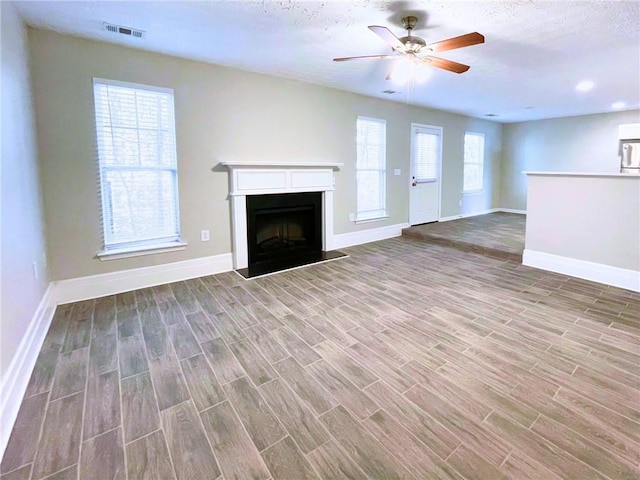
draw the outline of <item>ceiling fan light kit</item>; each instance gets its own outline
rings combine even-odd
[[[383,26],[369,26],[368,28],[392,48],[394,55],[376,55],[334,58],[338,62],[362,59],[400,59],[386,78],[388,80],[394,80],[399,77],[399,73],[408,69],[410,72],[408,78],[418,80],[425,76],[421,71],[425,65],[460,74],[469,70],[470,66],[429,55],[432,53],[441,52],[484,43],[484,36],[477,32],[471,33],[429,44],[423,39],[412,35],[412,31],[415,27],[418,19],[414,16],[407,16],[402,18],[403,27],[407,30],[407,35],[400,38],[396,37],[389,29]]]

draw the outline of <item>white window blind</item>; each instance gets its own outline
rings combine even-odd
[[[357,124],[357,208],[356,221],[376,219],[386,216],[386,122],[382,120],[362,117],[357,117]]]
[[[101,79],[94,79],[94,95],[100,184],[101,188],[104,251],[169,244],[180,241],[177,176],[177,165],[173,94],[173,90]]]
[[[466,132],[464,139],[464,179],[463,192],[469,193],[470,192],[481,191],[483,188],[483,175],[484,153],[484,134]]]
[[[441,149],[441,130],[422,126],[413,126],[413,171],[412,175],[417,182],[430,182],[438,180],[438,165]]]

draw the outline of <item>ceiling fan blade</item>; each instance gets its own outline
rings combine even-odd
[[[368,56],[360,56],[350,57],[334,58],[333,61],[339,62],[355,60],[360,59],[381,59],[398,58],[394,55],[370,55]]]
[[[368,28],[377,35],[395,50],[404,51],[404,45],[388,28],[381,26],[369,26]]]
[[[426,46],[426,48],[434,52],[440,52],[474,45],[484,43],[484,36],[477,32],[473,32],[468,34],[452,38],[431,44]]]
[[[450,71],[459,74],[466,72],[470,67],[466,65],[451,61],[435,57],[427,56],[422,59],[422,62],[428,65]]]

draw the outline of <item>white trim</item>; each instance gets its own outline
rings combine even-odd
[[[52,294],[55,304],[60,304],[73,302],[110,295],[133,290],[220,273],[232,270],[232,255],[229,253],[177,262],[120,271],[52,282],[53,290]]]
[[[49,285],[34,314],[32,319],[4,376],[0,388],[0,416],[2,420],[0,430],[0,459],[4,454],[6,448],[34,367],[55,311],[55,305],[52,301],[52,286]]]
[[[333,240],[333,244],[335,249],[343,248],[396,237],[401,236],[402,232],[402,229],[409,227],[409,223],[403,223],[376,228],[341,234],[334,235]]]
[[[523,255],[523,265],[559,273],[637,292],[640,292],[640,271],[629,270],[602,264],[536,251],[525,249]]]
[[[325,191],[322,196],[322,207],[323,211],[322,220],[322,232],[323,251],[330,251],[334,250],[334,237],[333,228],[334,230],[333,220],[334,202],[333,191]]]
[[[184,250],[188,244],[185,242],[170,242],[168,243],[156,244],[134,247],[129,247],[102,251],[97,253],[97,257],[102,261],[113,260],[148,255]]]
[[[502,208],[495,208],[486,210],[462,214],[440,218],[438,222],[445,222],[465,218],[483,215],[491,213],[500,212],[520,214],[526,215],[526,210],[522,210]]]

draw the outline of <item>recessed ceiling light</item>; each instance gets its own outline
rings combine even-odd
[[[595,84],[593,81],[589,80],[585,80],[578,83],[575,87],[577,91],[582,92],[586,92],[594,88]]]
[[[619,110],[625,107],[627,103],[623,102],[616,102],[611,105],[611,107],[612,109]]]
[[[534,107],[532,106],[527,106],[525,107],[524,108],[524,109],[529,110],[534,109]]]
[[[390,95],[398,93],[398,92],[394,90],[388,89],[389,90],[384,90],[382,93]]]
[[[484,116],[489,117],[496,117],[500,115],[493,113],[487,113],[489,114],[485,114]]]

